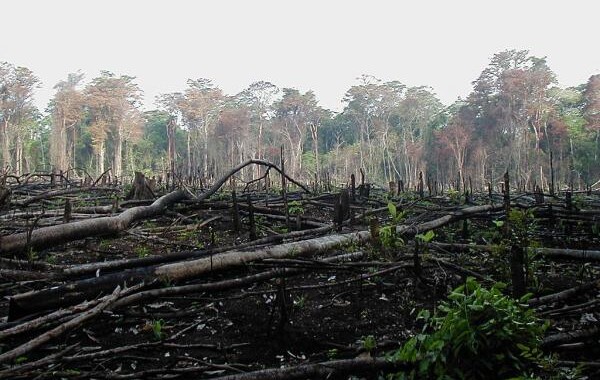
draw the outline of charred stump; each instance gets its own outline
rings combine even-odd
[[[154,199],[155,197],[150,181],[148,181],[143,173],[139,172],[135,172],[135,177],[133,182],[132,187],[124,198],[128,200],[132,199],[137,200]]]

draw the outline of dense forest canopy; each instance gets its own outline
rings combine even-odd
[[[280,87],[265,81],[254,82],[239,94],[227,95],[209,79],[190,79],[180,92],[163,94],[156,99],[156,110],[142,110],[142,91],[134,77],[106,71],[86,82],[82,73],[74,73],[54,86],[55,93],[46,110],[36,109],[32,95],[41,82],[31,70],[5,62],[0,63],[0,155],[3,171],[19,174],[35,171],[61,170],[77,177],[96,176],[109,169],[116,178],[130,177],[135,170],[162,177],[168,173],[209,179],[218,177],[229,168],[251,158],[279,162],[283,145],[287,172],[303,182],[320,182],[325,178],[344,183],[362,167],[370,181],[382,184],[400,179],[410,186],[415,185],[420,174],[440,184],[453,185],[471,182],[475,187],[496,182],[507,169],[521,187],[548,186],[552,164],[555,181],[560,185],[589,186],[600,180],[600,73],[576,87],[561,88],[545,59],[533,56],[527,51],[508,50],[496,54],[475,80],[470,95],[450,105],[443,105],[432,88],[425,86],[409,87],[397,81],[385,82],[365,74],[344,95],[344,108],[339,114],[323,108],[313,92]],[[256,178],[260,173],[248,170],[242,174],[245,180]]]

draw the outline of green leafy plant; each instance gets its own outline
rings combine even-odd
[[[459,203],[460,201],[460,192],[457,190],[453,189],[449,189],[447,192],[447,194],[449,198],[452,203]]]
[[[419,313],[419,318],[425,321],[423,332],[412,338],[393,354],[392,359],[416,364],[414,369],[409,372],[392,375],[388,379],[454,379],[466,379],[509,378],[529,373],[537,369],[542,359],[540,344],[547,325],[538,320],[533,311],[523,304],[528,298],[522,298],[520,302],[502,294],[503,284],[498,283],[489,290],[482,287],[472,278],[468,278],[465,284],[455,289],[439,307],[439,315],[431,316],[428,310]]]
[[[101,239],[103,240],[100,240],[98,247],[99,250],[104,250],[108,249],[110,244],[109,240]]]
[[[304,307],[306,303],[306,297],[303,295],[299,295],[301,296],[298,296],[294,299],[293,304],[296,307],[300,309],[304,308]]]
[[[303,207],[302,206],[301,202],[297,201],[292,201],[288,203],[288,211],[289,215],[303,215],[305,211]]]
[[[406,218],[407,212],[406,210],[405,210],[398,212],[397,208],[395,204],[391,202],[388,202],[387,206],[389,215],[390,215],[393,224],[399,224]]]
[[[157,223],[153,221],[152,221],[147,220],[142,223],[143,227],[143,228],[148,229],[156,228],[157,227]]]
[[[536,220],[533,214],[532,210],[527,210],[511,209],[508,215],[508,219],[510,228],[510,237],[514,245],[515,244],[519,244],[525,247],[529,242],[529,237],[533,234],[536,227]]]
[[[396,226],[385,226],[380,229],[379,234],[380,240],[383,247],[389,248],[393,248],[404,244],[404,240],[397,236],[396,231]]]
[[[30,247],[29,248],[27,251],[27,260],[30,262],[37,261],[39,258],[37,251]]]
[[[28,361],[28,357],[24,356],[20,356],[18,357],[14,360],[15,365],[16,364],[21,364],[27,361]]]
[[[159,280],[163,287],[167,288],[172,286],[173,284],[171,278],[167,275],[163,275],[165,276],[159,276]]]
[[[428,243],[432,241],[435,236],[435,232],[433,230],[429,230],[424,234],[418,234],[414,237],[420,240],[424,243]]]
[[[166,334],[163,332],[164,322],[161,318],[160,320],[153,320],[151,327],[152,329],[153,334],[156,340],[162,340]]]
[[[372,335],[370,335],[362,339],[361,343],[364,350],[370,353],[375,349],[377,345],[375,337]]]
[[[195,240],[198,236],[198,232],[193,230],[184,230],[177,236],[177,240],[182,241],[188,241]]]
[[[339,350],[336,348],[332,348],[327,351],[327,356],[329,360],[334,360],[338,357],[339,353]]]
[[[394,203],[388,202],[387,206],[389,215],[392,222],[388,225],[381,227],[379,231],[379,235],[382,246],[388,248],[394,248],[400,246],[404,244],[404,240],[397,236],[396,229],[397,225],[401,223],[406,217],[407,211],[405,210],[398,212],[397,208]]]
[[[150,250],[148,247],[144,246],[139,246],[135,247],[134,251],[139,258],[143,258],[149,256],[150,252]]]

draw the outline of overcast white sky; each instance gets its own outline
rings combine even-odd
[[[69,73],[81,70],[89,80],[104,70],[135,76],[146,96],[146,107],[152,108],[157,94],[184,90],[188,78],[210,78],[228,94],[235,94],[257,80],[270,81],[280,87],[295,87],[302,91],[312,89],[324,107],[340,111],[342,97],[361,74],[370,74],[385,80],[398,80],[408,85],[430,85],[446,105],[469,93],[472,82],[486,66],[494,53],[510,48],[527,49],[537,56],[546,56],[561,85],[568,86],[584,83],[592,75],[600,72],[600,2],[585,0],[555,1],[521,0],[488,1],[484,0],[435,0],[379,1],[306,0],[300,1],[274,0],[194,0],[3,0],[0,7],[0,60],[31,68],[44,84],[37,94],[37,102],[43,110],[54,91],[52,87]]]

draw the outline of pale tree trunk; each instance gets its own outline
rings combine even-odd
[[[11,166],[10,149],[10,140],[8,134],[9,126],[9,122],[10,121],[6,120],[3,124],[2,137],[2,157],[3,169],[7,167],[7,166]]]
[[[70,157],[68,157],[68,165],[73,168],[77,167],[76,159],[77,137],[77,130],[75,126],[74,125],[71,134],[70,146],[69,150],[70,154]]]
[[[188,176],[191,175],[192,169],[191,147],[191,130],[188,130],[187,137],[187,174]]]
[[[126,145],[125,154],[126,158],[125,162],[129,161],[129,169],[128,173],[135,173],[137,169],[135,163],[134,157],[132,151],[132,144],[126,143]]]
[[[203,130],[204,134],[204,156],[203,171],[203,175],[204,177],[208,177],[208,127],[205,123]]]
[[[365,166],[364,148],[365,140],[365,131],[367,122],[366,118],[366,116],[364,121],[360,122],[360,141],[359,145],[360,163],[360,168],[364,168]]]
[[[257,145],[257,153],[256,158],[259,160],[263,159],[262,146],[262,140],[263,126],[262,119],[259,124],[259,129]],[[261,167],[257,165],[256,168],[255,173],[255,177],[259,179],[260,175]]]
[[[17,175],[21,175],[22,173],[23,150],[23,145],[22,138],[19,134],[16,139],[15,150],[15,170]]]
[[[168,171],[174,176],[175,160],[175,153],[176,155],[175,148],[175,122],[173,118],[168,122],[167,127],[168,153],[167,158]]]
[[[320,161],[319,157],[318,140],[318,125],[316,124],[312,124],[310,125],[311,129],[311,132],[313,141],[315,156],[315,169],[316,179],[318,183],[320,180]]]
[[[105,171],[105,167],[104,163],[105,159],[105,143],[103,140],[100,144],[98,152],[97,165],[97,175],[101,175]]]
[[[122,158],[123,136],[123,128],[120,124],[117,128],[117,133],[114,150],[113,167],[113,173],[115,177],[120,178],[122,174]]]
[[[62,123],[59,126],[53,127],[52,135],[51,148],[51,164],[54,169],[62,170],[66,170],[65,166],[67,161],[66,157],[67,153],[67,149],[66,147],[67,143],[65,133],[65,121],[63,117]]]
[[[301,138],[297,143],[295,157],[296,155],[295,161],[296,159],[297,168],[294,173],[294,177],[298,177],[302,171],[302,157],[303,149],[302,145],[303,145]]]
[[[381,150],[381,154],[383,169],[384,178],[386,183],[390,182],[392,180],[392,176],[391,169],[387,163],[386,156],[388,151],[387,142],[387,135],[388,131],[386,129],[386,131],[382,133],[382,138],[381,136],[382,143]]]
[[[63,118],[61,126],[59,132],[59,141],[55,141],[56,147],[57,163],[60,170],[66,171],[68,168],[67,153],[68,155],[67,148],[66,123],[66,120]]]

